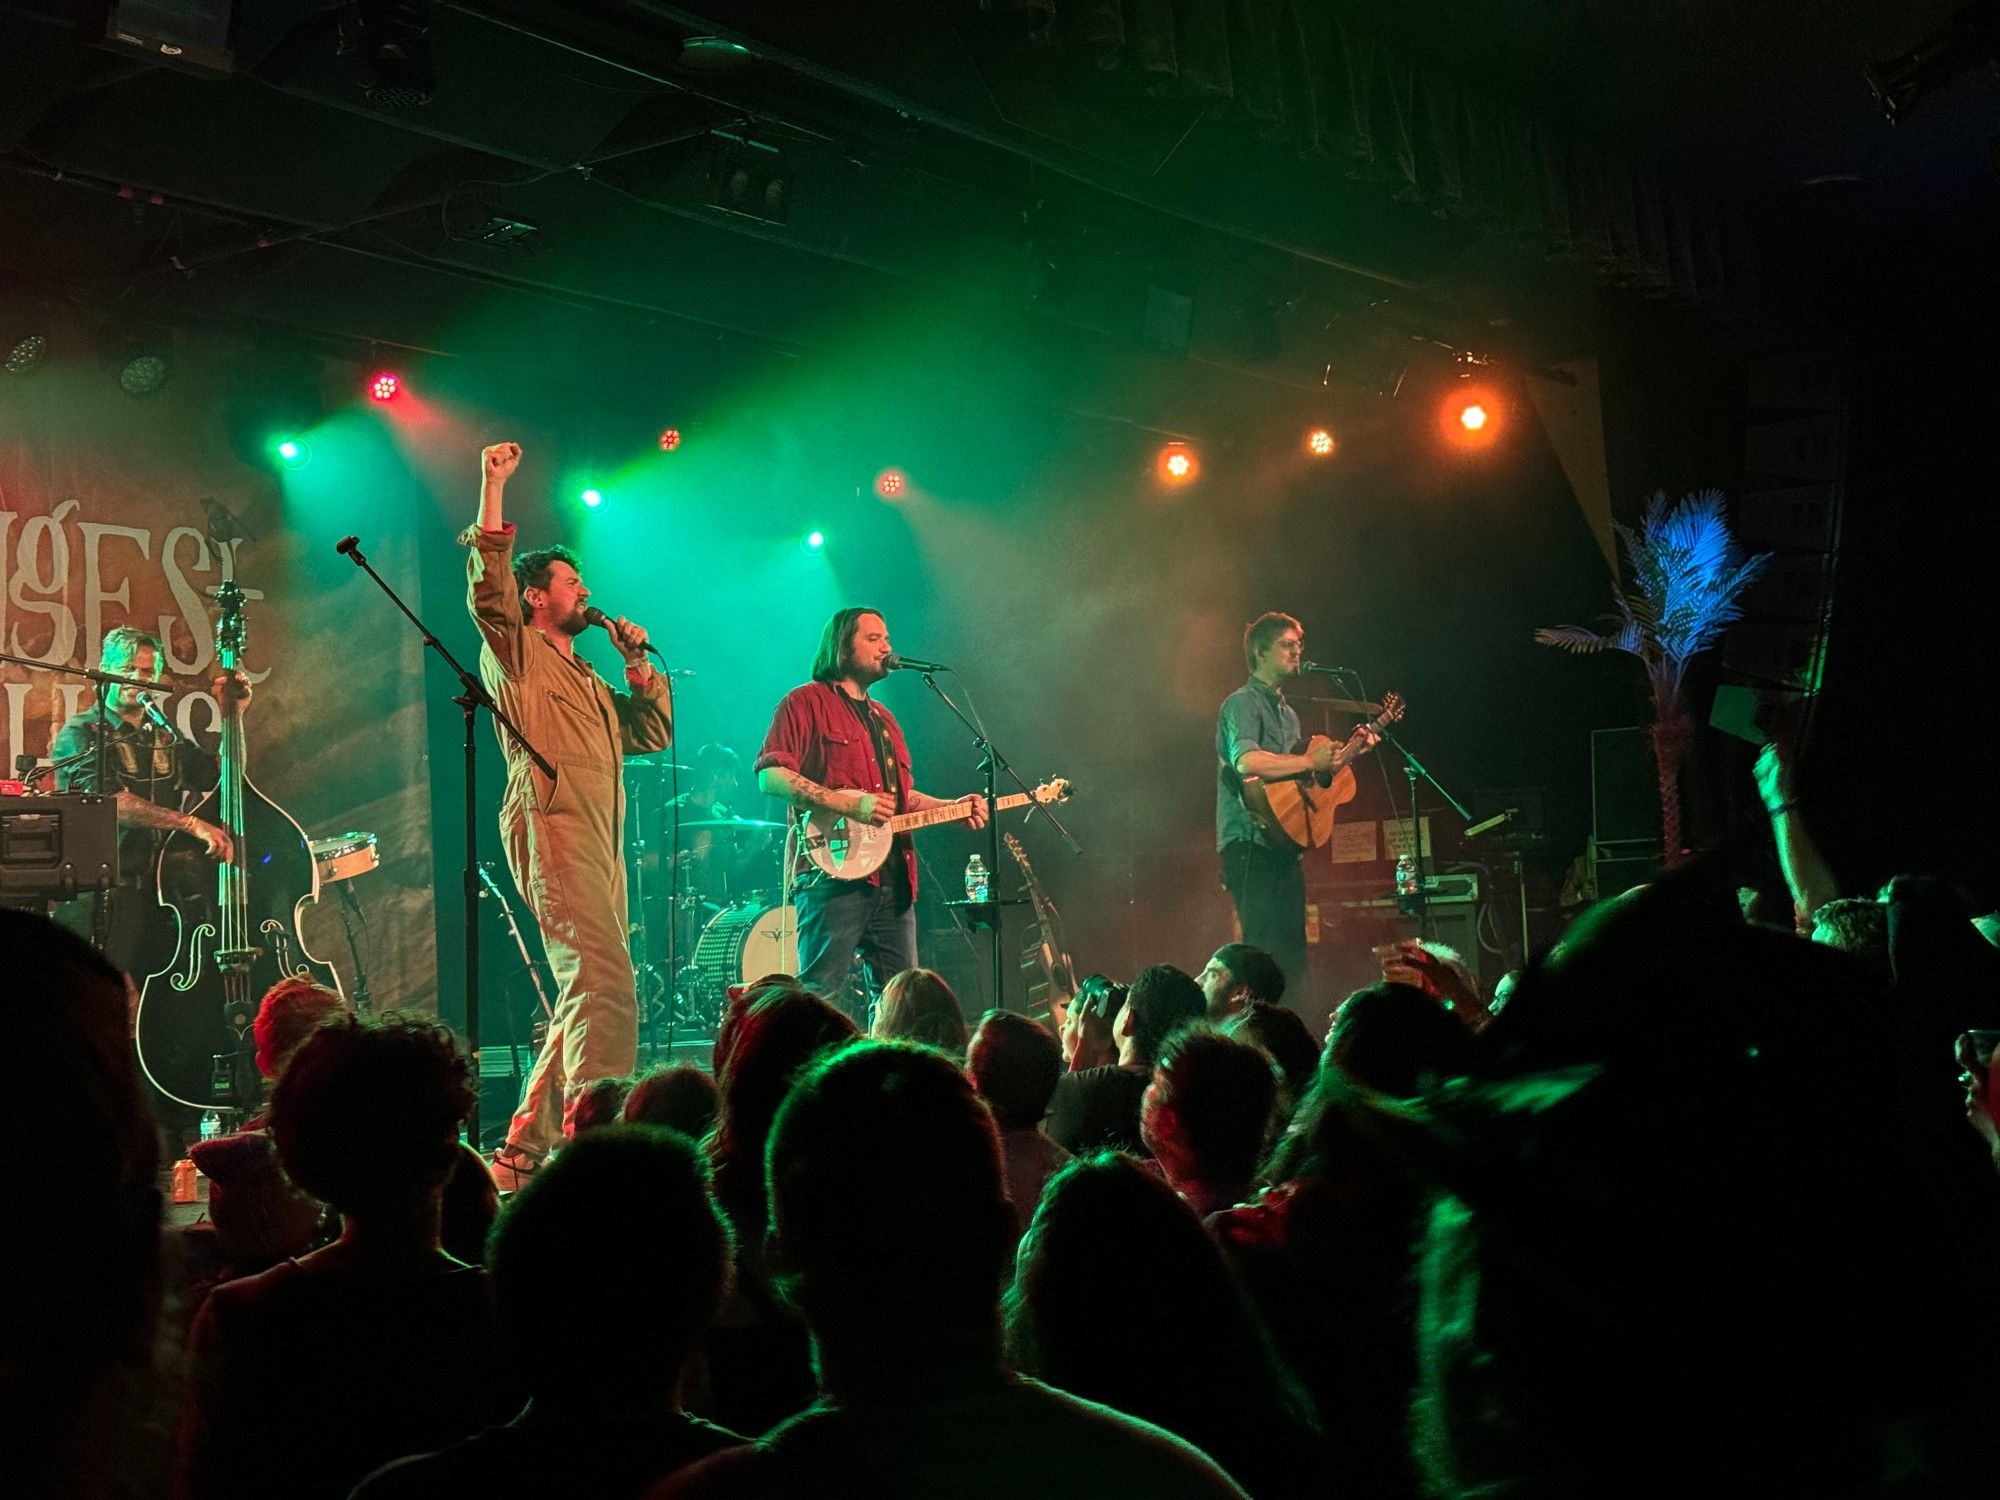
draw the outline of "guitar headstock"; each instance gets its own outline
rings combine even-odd
[[[1033,799],[1037,804],[1046,805],[1050,803],[1066,801],[1071,794],[1070,784],[1066,779],[1058,777],[1050,779],[1036,788],[1032,794]]]
[[[1020,864],[1025,873],[1029,868],[1028,860],[1018,838],[1011,832],[1003,832],[1002,841],[1016,861]]]
[[[1406,704],[1399,694],[1392,691],[1384,694],[1380,713],[1377,718],[1377,724],[1386,725],[1400,721],[1406,713]]]

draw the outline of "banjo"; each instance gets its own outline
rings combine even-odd
[[[885,863],[896,835],[971,818],[974,804],[960,800],[913,812],[892,815],[886,823],[879,825],[822,810],[803,812],[796,825],[798,847],[816,868],[835,878],[853,880],[867,877]],[[1068,800],[1070,784],[1062,778],[1052,778],[1029,792],[999,797],[992,806],[995,814],[1030,804],[1043,805]]]

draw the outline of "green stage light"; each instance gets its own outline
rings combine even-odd
[[[601,492],[595,488],[585,488],[580,493],[579,498],[584,506],[595,509],[602,506],[604,498]]]
[[[825,543],[824,533],[818,530],[813,530],[806,534],[803,540],[803,547],[810,552],[816,552],[822,549]]]
[[[301,438],[287,436],[274,440],[272,447],[273,454],[284,467],[295,469],[302,468],[311,461],[311,449],[309,444]]]

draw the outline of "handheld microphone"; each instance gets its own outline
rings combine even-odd
[[[891,653],[885,660],[884,665],[888,671],[910,670],[927,673],[953,670],[943,663]]]
[[[181,737],[170,721],[166,717],[153,699],[141,697],[140,704],[143,712],[152,723],[164,731],[172,738],[177,739]]]
[[[1341,666],[1328,665],[1310,661],[1301,663],[1301,672],[1332,676],[1352,675],[1352,669]]]
[[[604,629],[607,633],[611,633],[613,621],[604,611],[595,606],[586,606],[583,611],[584,618],[590,624]],[[659,649],[649,641],[643,648],[665,667],[665,660]]]

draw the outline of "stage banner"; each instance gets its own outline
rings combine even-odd
[[[120,391],[116,367],[87,355],[88,330],[58,328],[45,364],[25,375],[0,376],[0,649],[38,665],[0,664],[0,744],[8,777],[23,757],[43,759],[64,721],[91,702],[89,684],[59,669],[97,665],[107,632],[135,625],[164,643],[164,710],[178,730],[213,751],[217,736],[215,607],[207,592],[226,579],[242,585],[248,600],[245,666],[255,691],[246,716],[249,778],[315,837],[374,833],[381,866],[327,886],[301,923],[307,946],[336,969],[351,996],[364,975],[376,1008],[436,1009],[431,837],[419,638],[384,626],[362,607],[352,567],[323,544],[334,518],[296,515],[277,466],[246,461],[221,398],[235,350],[181,338],[168,386],[139,400]],[[414,536],[381,538],[372,558],[391,577],[416,573]]]

